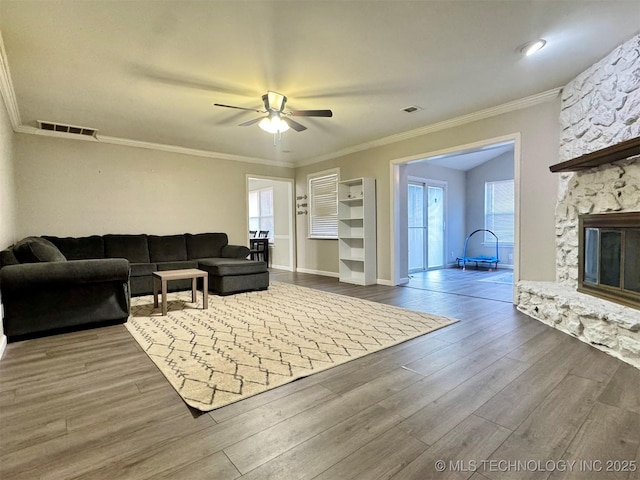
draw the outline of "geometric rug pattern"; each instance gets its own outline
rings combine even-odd
[[[197,304],[191,303],[191,291],[169,293],[168,298],[168,315],[162,317],[160,309],[153,307],[153,296],[132,297],[131,314],[125,326],[187,404],[202,411],[209,411],[349,361],[441,328],[457,321],[443,317],[280,282],[271,282],[268,290],[224,296],[209,295],[209,309],[201,309],[202,294],[198,292]]]

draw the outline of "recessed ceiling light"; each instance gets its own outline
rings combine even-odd
[[[546,41],[543,39],[537,39],[539,40],[532,41],[525,44],[519,48],[520,52],[527,56],[532,55],[542,49],[546,45]]]

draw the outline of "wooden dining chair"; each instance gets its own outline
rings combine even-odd
[[[267,237],[257,237],[251,242],[250,255],[251,260],[260,260],[264,261],[268,263],[268,253],[269,255],[268,246],[268,241]]]

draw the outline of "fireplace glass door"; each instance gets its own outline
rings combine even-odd
[[[579,290],[588,293],[631,306],[640,308],[640,226],[637,222],[640,218],[640,214],[612,214],[586,215],[580,218],[581,229],[579,257]]]

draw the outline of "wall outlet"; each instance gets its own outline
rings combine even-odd
[[[513,254],[509,254],[508,257],[511,262],[513,259]]]

